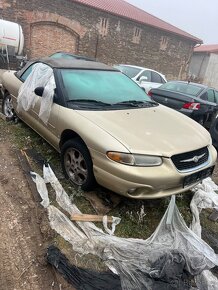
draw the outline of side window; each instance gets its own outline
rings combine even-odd
[[[166,82],[160,75],[161,81],[161,83],[165,84]]]
[[[162,79],[160,75],[158,73],[152,72],[152,82],[158,83],[162,83]]]
[[[218,105],[218,91],[215,91],[215,101]]]
[[[32,64],[32,65],[28,67],[26,71],[22,74],[20,78],[21,78],[22,81],[25,81],[32,71],[34,64]]]
[[[146,77],[147,78],[147,82],[151,82],[151,71],[147,70],[143,71],[145,72],[142,72],[138,78],[138,80],[142,77]]]
[[[200,96],[200,99],[207,101],[208,99],[208,93],[206,92]]]
[[[209,102],[213,102],[214,104],[215,101],[214,90],[210,89],[208,91],[208,100]]]

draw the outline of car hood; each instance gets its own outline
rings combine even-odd
[[[86,111],[78,110],[77,113],[78,113],[92,122],[97,126],[101,128],[125,146],[131,153],[150,154],[168,157],[179,153],[191,151],[208,145],[210,144],[211,140],[209,133],[201,125],[182,114],[176,111],[161,105],[156,107],[131,109],[127,110],[97,111]]]

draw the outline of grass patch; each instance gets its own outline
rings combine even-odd
[[[51,167],[53,168],[63,187],[78,207],[83,213],[91,214],[95,213],[94,210],[88,201],[84,198],[80,189],[74,187],[70,182],[63,178],[60,161],[60,156],[50,145],[31,129],[22,122],[15,124],[11,122],[0,121],[1,138],[7,138],[15,148],[24,150],[33,148],[44,157],[45,160],[50,163]],[[134,200],[123,198],[119,205],[109,213],[111,215],[121,217],[121,223],[117,226],[116,235],[122,237],[141,238],[146,239],[153,233],[160,221],[169,203],[170,198],[166,198],[158,200]],[[178,207],[188,226],[193,218],[192,217],[189,205],[192,197],[192,192],[188,192],[181,195],[178,195],[176,201]],[[32,162],[33,169],[40,174],[42,173],[42,167]],[[205,217],[203,224],[208,227],[212,222]],[[213,231],[218,230],[217,224],[215,229],[213,227]],[[97,224],[101,227],[103,225]]]

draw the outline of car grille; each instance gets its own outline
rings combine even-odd
[[[181,171],[186,171],[198,167],[208,161],[209,156],[209,152],[207,147],[205,147],[200,149],[184,153],[175,155],[171,157],[172,160],[177,169]]]

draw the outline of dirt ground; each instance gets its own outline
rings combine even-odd
[[[47,290],[52,289],[57,290],[70,289],[74,289],[64,281],[46,262],[45,256],[47,247],[51,240],[52,232],[46,231],[47,215],[39,204],[36,203],[30,189],[15,150],[5,138],[0,135],[0,151],[1,155],[0,162],[0,231],[1,235],[0,242],[0,290]]]
[[[0,229],[1,236],[0,241],[0,290],[47,290],[51,289],[58,290],[69,290],[74,288],[64,281],[64,279],[47,264],[45,259],[46,249],[50,244],[53,239],[53,232],[50,230],[45,210],[36,202],[28,184],[25,173],[22,168],[16,152],[16,148],[2,136],[0,139],[0,150],[1,154],[0,163]],[[215,176],[217,178],[217,169]]]

